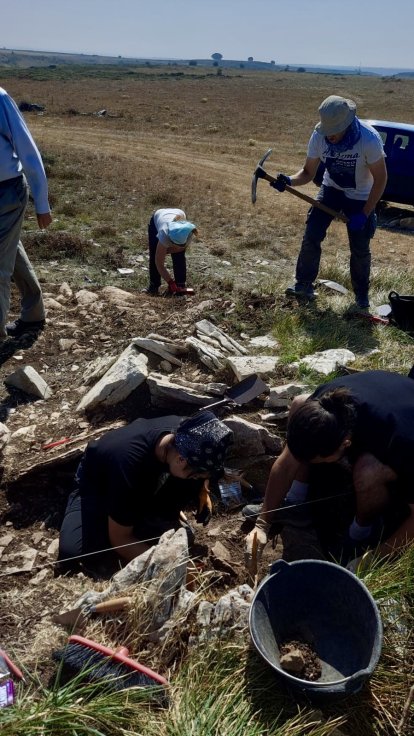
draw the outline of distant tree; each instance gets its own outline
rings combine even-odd
[[[212,54],[211,57],[213,60],[218,62],[219,61],[223,58],[223,55],[220,53],[216,52]]]
[[[249,62],[253,62],[253,60],[254,60],[252,56],[249,56],[248,59]]]
[[[213,64],[214,67],[218,67],[219,65],[218,61],[214,61]]]
[[[275,60],[271,60],[270,63],[271,65],[275,65]]]
[[[306,72],[306,69],[303,67],[298,67],[297,70],[297,72],[302,73]]]
[[[197,60],[190,60],[189,62],[189,66],[197,66]]]
[[[290,69],[289,65],[286,65],[284,69],[284,71],[290,71]]]

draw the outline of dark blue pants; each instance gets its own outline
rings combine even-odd
[[[311,207],[308,213],[305,230],[296,268],[296,282],[309,286],[316,280],[319,269],[321,254],[321,245],[326,235],[327,230],[333,219],[330,215],[315,207]],[[377,219],[373,211],[361,231],[348,231],[348,235],[350,250],[350,272],[353,291],[358,299],[364,299],[368,297],[371,259],[370,246],[370,241],[375,232]],[[365,204],[364,200],[352,200],[346,197],[343,191],[322,185],[316,199],[336,211],[344,213],[348,218],[352,215],[361,212]]]
[[[157,232],[153,218],[152,216],[148,226],[149,254],[149,267],[150,285],[155,288],[159,288],[161,284],[161,277],[156,266],[155,260],[155,256],[158,243]],[[182,252],[171,254],[173,269],[174,279],[177,285],[181,287],[185,287],[186,281],[186,260],[185,251]]]

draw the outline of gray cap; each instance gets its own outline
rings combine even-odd
[[[315,126],[315,130],[324,136],[331,136],[345,131],[354,120],[356,113],[356,105],[354,101],[335,95],[331,95],[322,102],[319,108],[321,122]]]

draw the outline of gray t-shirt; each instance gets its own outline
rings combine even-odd
[[[186,219],[185,211],[175,208],[163,208],[155,211],[153,216],[154,218],[154,222],[157,232],[157,237],[160,244],[165,247],[169,247],[173,244],[168,235],[168,224],[176,219],[178,215]]]
[[[345,151],[332,154],[332,149],[327,142],[324,136],[315,130],[310,139],[308,146],[308,158],[319,158],[326,166],[322,184],[343,191],[349,199],[360,200],[367,200],[372,187],[373,178],[368,166],[377,162],[384,156],[383,144],[379,133],[372,127],[360,121],[361,131],[361,137],[353,147]]]

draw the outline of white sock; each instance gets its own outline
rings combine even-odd
[[[285,499],[288,503],[295,504],[301,503],[305,501],[307,497],[309,488],[309,484],[295,480],[292,483],[287,495]]]
[[[349,528],[349,535],[352,540],[357,541],[361,541],[367,538],[370,534],[372,530],[372,525],[363,526],[357,523],[355,517]]]

